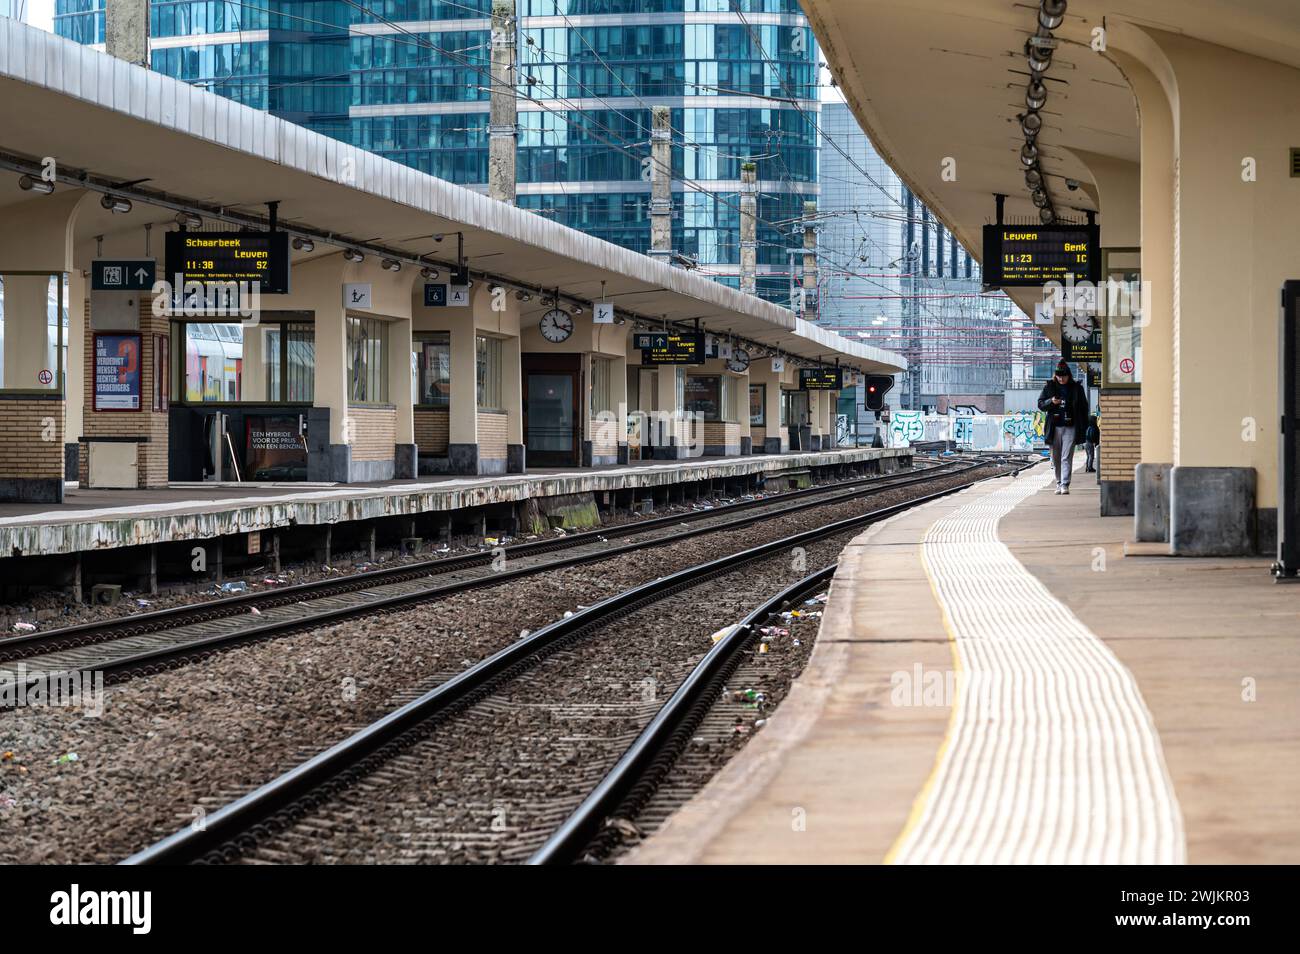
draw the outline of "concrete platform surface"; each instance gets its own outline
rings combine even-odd
[[[1296,863],[1300,850],[1300,588],[1272,584],[1266,560],[1124,556],[1132,518],[1101,518],[1094,475],[1078,473],[1069,497],[1053,495],[1047,468],[1039,466],[1013,479],[991,481],[871,527],[844,551],[810,664],[762,732],[700,793],[627,859],[629,863]]]
[[[534,469],[523,475],[454,477],[444,476],[373,483],[295,488],[285,485],[196,487],[191,483],[168,488],[115,490],[82,488],[70,489],[64,504],[0,504],[0,554],[49,555],[214,537],[291,526],[321,525],[379,517],[408,515],[567,494],[649,487],[874,460],[891,460],[912,455],[910,449],[845,448],[826,451],[702,458],[578,469]]]

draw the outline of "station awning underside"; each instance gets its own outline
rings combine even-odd
[[[981,226],[994,221],[994,194],[1007,195],[1005,214],[1019,221],[1038,222],[1018,155],[1025,140],[1017,117],[1026,110],[1026,42],[1037,27],[1037,0],[802,0],[837,85],[882,156],[976,258],[982,257]],[[1143,59],[1137,30],[1173,33],[1300,68],[1300,5],[1293,0],[1070,0],[1046,82],[1049,95],[1039,136],[1042,170],[1057,211],[1078,220],[1086,210],[1100,212],[1102,247],[1129,244],[1108,239],[1106,196],[1097,181],[1117,174],[1135,176],[1141,156],[1136,98],[1122,68],[1125,55]],[[1011,296],[1024,308],[1040,295],[1017,289]],[[1098,28],[1104,28],[1105,50],[1095,48]],[[1110,207],[1113,234],[1117,209]]]
[[[906,367],[903,357],[819,329],[797,319],[789,310],[546,219],[148,70],[11,20],[0,17],[0,151],[31,163],[53,156],[61,172],[73,170],[235,213],[265,217],[267,201],[277,201],[281,225],[332,234],[340,245],[365,242],[438,263],[454,262],[456,233],[463,233],[469,268],[527,286],[552,289],[585,301],[601,300],[603,294],[619,308],[641,317],[699,323],[707,332],[735,334],[797,356],[841,364],[867,372],[893,373]],[[173,221],[175,211],[161,208],[116,217],[94,205],[78,215],[76,240]],[[18,171],[0,171],[0,207],[32,199],[17,187]],[[294,252],[294,262],[340,250],[319,244],[311,255]],[[536,297],[522,312],[525,319],[545,311]]]

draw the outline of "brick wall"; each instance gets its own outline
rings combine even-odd
[[[618,435],[617,422],[610,420],[590,419],[588,431],[592,445],[592,456],[613,456],[617,455]]]
[[[415,440],[420,454],[443,456],[447,454],[449,439],[449,412],[446,408],[428,409],[415,408],[414,413]]]
[[[350,424],[352,459],[356,461],[390,461],[394,459],[395,447],[396,407],[361,405],[349,405],[348,412]]]
[[[82,434],[70,437],[94,437],[134,438],[137,442],[138,486],[143,487],[160,487],[166,485],[168,477],[169,428],[167,411],[152,411],[155,373],[167,374],[169,369],[154,369],[154,335],[170,335],[169,320],[164,316],[154,316],[150,296],[140,295],[139,330],[141,337],[141,411],[94,411],[94,343],[89,299],[84,300],[83,343],[84,409]],[[88,446],[82,441],[79,453],[79,480],[84,488],[89,483]],[[114,329],[97,329],[110,334]],[[132,329],[120,329],[125,333],[134,333]]]
[[[39,479],[63,479],[65,404],[62,399],[48,399],[16,396],[0,396],[0,478]]]
[[[719,446],[738,447],[740,443],[740,426],[736,423],[704,421],[703,438],[704,444],[710,446]]]
[[[1100,457],[1100,480],[1105,481],[1130,482],[1134,480],[1134,468],[1141,459],[1141,421],[1139,388],[1101,391],[1099,423],[1101,434]]]
[[[492,413],[479,411],[477,415],[477,428],[479,455],[480,460],[503,460],[507,458],[507,415],[503,413]]]

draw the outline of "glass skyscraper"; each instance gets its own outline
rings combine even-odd
[[[989,413],[1002,413],[1003,391],[1013,383],[1013,368],[1023,357],[1024,342],[1041,337],[1005,294],[981,292],[981,268],[877,153],[845,103],[825,103],[820,123],[826,142],[822,151],[821,196],[818,223],[820,324],[908,357],[910,366],[886,398],[891,405],[914,409],[972,404]],[[1018,349],[1013,362],[1013,338]]]
[[[648,163],[652,105],[669,105],[673,132],[674,249],[717,280],[738,287],[740,163],[757,163],[759,293],[778,302],[788,299],[787,249],[802,242],[793,222],[818,192],[817,49],[797,0],[517,0],[518,205],[625,247],[648,252],[650,239]],[[151,0],[151,64],[154,69],[451,181],[484,189],[488,178],[488,122],[491,0]],[[56,0],[55,32],[83,43],[104,43],[104,0]]]

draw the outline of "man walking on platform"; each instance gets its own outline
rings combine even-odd
[[[1072,462],[1075,446],[1083,441],[1089,413],[1088,399],[1082,387],[1074,380],[1068,363],[1062,360],[1057,365],[1053,379],[1047,382],[1039,396],[1038,408],[1046,413],[1044,436],[1050,448],[1057,486],[1056,494],[1068,494],[1072,473]]]
[[[1085,472],[1097,472],[1097,449],[1100,442],[1100,433],[1097,415],[1091,415],[1089,419],[1088,426],[1085,433]]]

